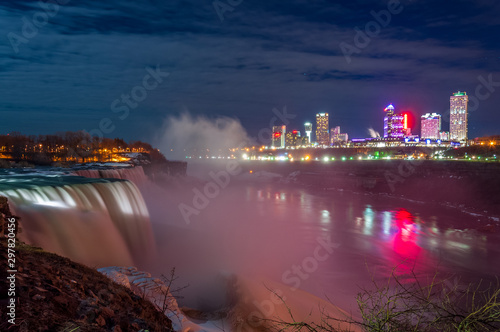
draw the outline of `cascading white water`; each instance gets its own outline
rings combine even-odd
[[[72,174],[89,178],[112,178],[128,180],[133,182],[137,185],[143,184],[147,181],[147,177],[142,166],[138,166],[134,167],[123,168],[113,169],[100,169],[78,170]]]
[[[105,180],[79,181],[77,177],[66,177],[73,180],[69,184],[53,185],[40,184],[40,186],[34,185],[11,186],[0,190],[0,194],[8,197],[13,213],[21,217],[21,229],[20,239],[30,244],[40,246],[46,250],[54,252],[91,266],[130,265],[140,265],[147,259],[154,255],[154,242],[147,208],[143,198],[136,185],[129,181]]]

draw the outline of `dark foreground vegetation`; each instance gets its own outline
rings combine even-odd
[[[341,312],[333,314],[323,311],[322,318],[319,322],[308,323],[296,321],[293,316],[293,308],[288,308],[289,318],[284,318],[266,320],[272,331],[298,331],[318,332],[351,331],[339,328],[340,323],[346,323],[353,327],[362,331],[373,332],[433,332],[437,331],[450,332],[454,331],[475,332],[500,331],[500,289],[498,281],[493,284],[484,284],[480,282],[474,284],[462,285],[458,282],[447,279],[439,280],[437,275],[427,283],[423,283],[413,274],[406,279],[393,272],[387,283],[382,284],[373,282],[373,289],[364,289],[357,295],[357,300],[360,317],[347,316]]]

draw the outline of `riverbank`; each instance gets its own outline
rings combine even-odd
[[[500,164],[490,163],[476,163],[453,161],[415,160],[385,160],[363,161],[349,160],[349,161],[294,163],[286,163],[246,162],[240,163],[244,174],[255,174],[259,172],[268,172],[280,174],[286,182],[317,189],[332,190],[347,190],[362,193],[383,195],[417,201],[423,203],[436,203],[446,207],[455,207],[473,214],[487,215],[495,221],[500,221]]]

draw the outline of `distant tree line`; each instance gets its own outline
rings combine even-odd
[[[48,135],[26,135],[16,132],[5,135],[0,135],[0,158],[18,161],[25,161],[32,162],[36,164],[50,164],[54,162],[102,162],[111,161],[121,154],[136,152],[137,153],[148,153],[151,161],[158,162],[166,161],[165,157],[148,143],[137,141],[126,142],[122,139],[118,138],[112,139],[95,137],[83,131],[74,132],[69,131]]]

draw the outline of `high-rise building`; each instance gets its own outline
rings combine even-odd
[[[316,142],[321,146],[328,146],[329,144],[329,114],[327,113],[320,113],[316,114]]]
[[[301,133],[297,130],[293,130],[286,133],[286,147],[294,147],[302,145]]]
[[[403,138],[406,134],[406,130],[404,126],[404,115],[400,114],[395,114],[392,118],[392,136],[390,137],[397,138]]]
[[[388,138],[391,136],[392,132],[392,118],[394,114],[394,106],[391,104],[385,108],[384,112],[386,112],[386,114],[384,118],[384,138]]]
[[[421,116],[421,138],[426,139],[440,139],[441,121],[441,115],[434,113],[428,113]]]
[[[450,98],[450,140],[457,141],[466,141],[468,138],[468,97],[466,92],[460,92],[460,91],[453,94]]]
[[[307,122],[304,124],[305,128],[305,132],[307,137],[308,143],[309,145],[311,142],[312,125],[310,122]]]
[[[346,133],[340,133],[338,137],[338,140],[344,144],[346,144],[348,141],[348,134]]]
[[[336,126],[335,128],[332,128],[330,132],[331,132],[330,143],[332,145],[339,145],[346,144],[348,140],[348,134],[346,133],[341,133],[340,128],[340,126]]]
[[[445,131],[441,132],[439,132],[439,139],[442,141],[449,141],[450,133]]]
[[[273,126],[272,131],[272,147],[279,148],[285,148],[286,128],[285,124],[282,126]]]
[[[384,119],[384,138],[403,138],[406,132],[405,125],[405,119],[404,115],[399,114],[395,114],[394,110],[395,110],[394,106],[391,104],[385,108],[384,112],[386,112]]]

